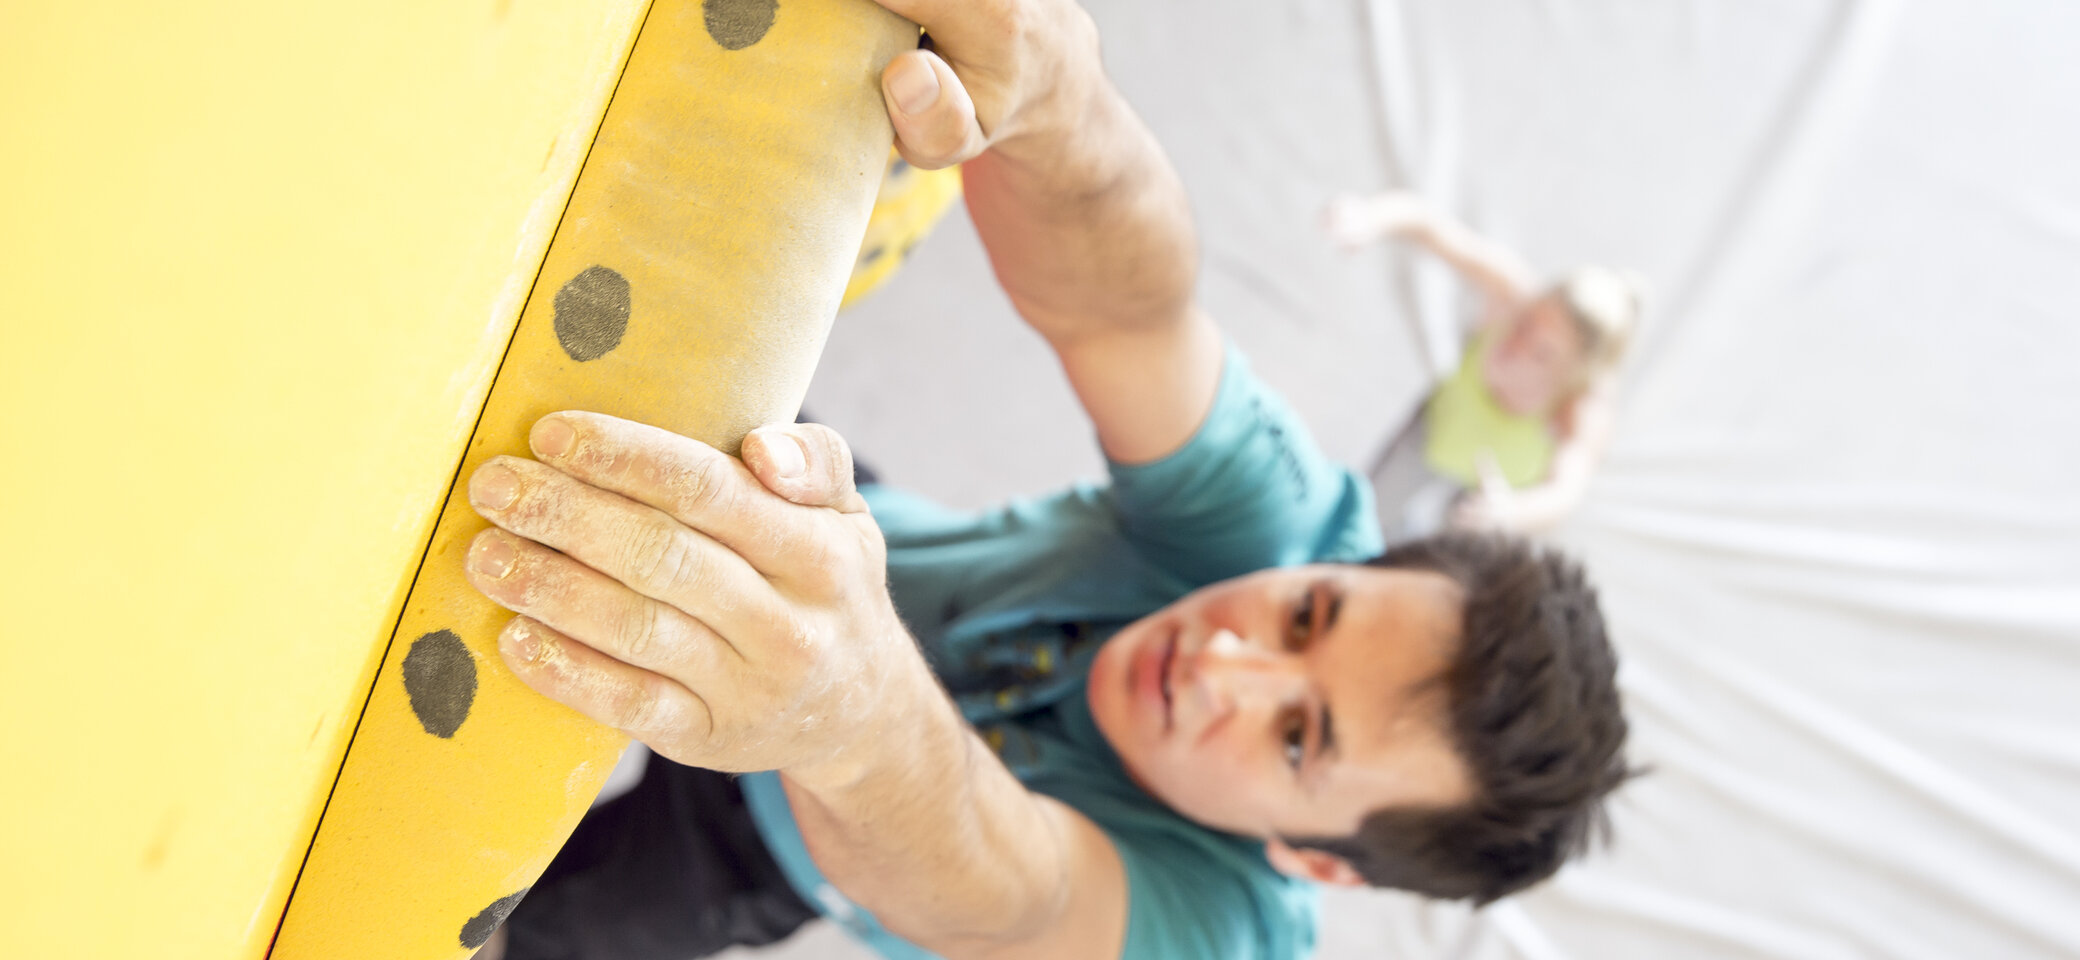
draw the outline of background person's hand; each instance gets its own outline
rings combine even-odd
[[[1405,191],[1389,191],[1370,195],[1345,193],[1332,199],[1323,214],[1323,228],[1332,241],[1345,250],[1354,250],[1386,237],[1403,235],[1429,222],[1428,206],[1415,194]]]
[[[1450,526],[1457,529],[1476,530],[1517,530],[1519,497],[1506,478],[1492,454],[1484,450],[1476,455],[1475,464],[1480,480],[1478,488],[1465,491],[1453,503],[1448,520]]]
[[[745,440],[743,461],[667,431],[599,414],[563,412],[539,420],[529,439],[540,462],[511,457],[492,459],[470,479],[470,502],[498,528],[481,533],[468,551],[468,577],[489,598],[519,614],[498,638],[503,660],[531,687],[681,763],[727,771],[832,767],[862,738],[887,737],[933,681],[885,591],[885,543],[851,482],[849,455],[833,430],[808,423],[764,428]]]
[[[929,170],[962,163],[989,149],[1030,135],[1072,128],[1102,85],[1095,26],[1082,8],[1069,0],[876,0],[886,8],[921,25],[932,38],[929,47],[896,56],[882,73],[883,93],[896,134],[896,148],[908,163]]]

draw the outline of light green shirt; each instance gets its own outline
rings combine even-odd
[[[1538,484],[1549,475],[1556,445],[1551,429],[1543,419],[1518,415],[1502,409],[1488,388],[1483,373],[1485,359],[1492,346],[1487,335],[1477,335],[1469,345],[1458,369],[1435,389],[1425,408],[1427,438],[1424,458],[1433,471],[1471,488],[1481,485],[1479,463],[1483,454],[1490,456],[1513,489]]]

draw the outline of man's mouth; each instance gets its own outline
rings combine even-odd
[[[1167,640],[1159,667],[1159,672],[1164,708],[1164,718],[1166,731],[1172,728],[1174,722],[1173,671],[1178,643],[1178,631],[1174,629]]]

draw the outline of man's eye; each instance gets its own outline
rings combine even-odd
[[[1316,591],[1311,589],[1295,604],[1288,632],[1288,645],[1290,649],[1300,649],[1311,639],[1315,622],[1316,606]]]
[[[1302,766],[1305,758],[1305,722],[1297,713],[1287,718],[1284,738],[1284,746],[1286,761],[1293,771],[1298,772]]]

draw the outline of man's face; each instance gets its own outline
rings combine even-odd
[[[1089,699],[1097,724],[1139,784],[1174,809],[1202,825],[1257,838],[1351,835],[1368,814],[1383,807],[1440,807],[1461,804],[1472,797],[1472,777],[1447,734],[1447,693],[1441,682],[1459,639],[1463,593],[1452,579],[1432,572],[1317,565],[1260,572],[1206,587],[1123,629],[1101,649],[1090,672]]]

